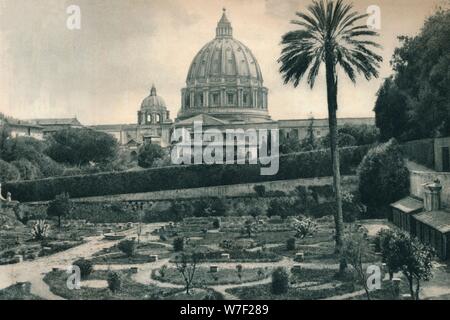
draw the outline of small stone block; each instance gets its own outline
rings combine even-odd
[[[213,273],[217,273],[218,271],[218,266],[210,266],[210,272]]]
[[[230,258],[230,254],[226,253],[222,253],[221,256],[222,260],[223,259],[229,260]]]
[[[294,260],[298,262],[303,262],[304,260],[304,254],[303,252],[299,252],[295,254],[295,258]]]
[[[138,268],[137,267],[133,267],[131,268],[130,269],[131,273],[135,274],[138,273]]]

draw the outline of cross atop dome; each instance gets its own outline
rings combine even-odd
[[[153,84],[152,83],[151,94],[149,95],[153,96],[157,96],[156,89],[155,85]]]
[[[223,14],[219,22],[218,23],[216,30],[216,38],[219,38],[232,37],[232,32],[233,30],[231,24],[226,15],[226,8],[223,8]]]

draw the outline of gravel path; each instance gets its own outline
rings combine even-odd
[[[49,272],[54,268],[66,269],[76,260],[83,257],[88,259],[95,253],[103,249],[112,247],[119,241],[105,241],[102,236],[86,238],[87,242],[81,245],[53,255],[39,258],[33,261],[26,261],[18,264],[6,265],[0,266],[0,290],[13,285],[18,282],[31,282],[31,293],[35,294],[43,299],[56,300],[61,300],[62,298],[55,295],[49,290],[48,286],[43,280],[44,275]],[[165,224],[153,224],[145,226],[149,233]],[[135,230],[131,229],[120,233],[128,236],[133,235]],[[155,242],[157,238],[155,235]]]

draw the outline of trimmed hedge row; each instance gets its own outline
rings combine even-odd
[[[11,192],[13,198],[21,202],[44,201],[54,199],[56,195],[66,192],[73,198],[159,191],[247,183],[304,178],[323,177],[332,175],[331,157],[329,149],[307,152],[297,153],[280,156],[279,172],[272,176],[264,176],[260,174],[261,165],[192,165],[155,168],[140,171],[120,172],[51,178],[39,180],[15,182],[4,184],[3,192]],[[340,150],[341,173],[345,175],[352,174],[371,146],[345,147]]]
[[[411,141],[403,143],[400,147],[404,155],[410,160],[418,163],[431,169],[434,169],[434,139],[424,139],[420,140]]]

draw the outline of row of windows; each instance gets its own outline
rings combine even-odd
[[[226,104],[229,105],[236,105],[238,101],[237,100],[237,95],[234,93],[226,93]],[[219,92],[216,92],[211,94],[211,104],[214,105],[219,105],[221,104],[220,97],[221,96]],[[203,94],[197,94],[194,98],[194,105],[197,106],[204,106],[204,98]],[[250,106],[251,104],[251,99],[250,94],[245,92],[242,97],[242,105],[245,106]],[[190,100],[190,96],[186,93],[185,100],[185,105],[186,107],[190,107],[191,102]],[[260,106],[262,101],[260,97],[260,102],[259,104]]]
[[[152,123],[161,123],[162,117],[160,114],[143,114],[141,119],[144,120],[139,122]]]

